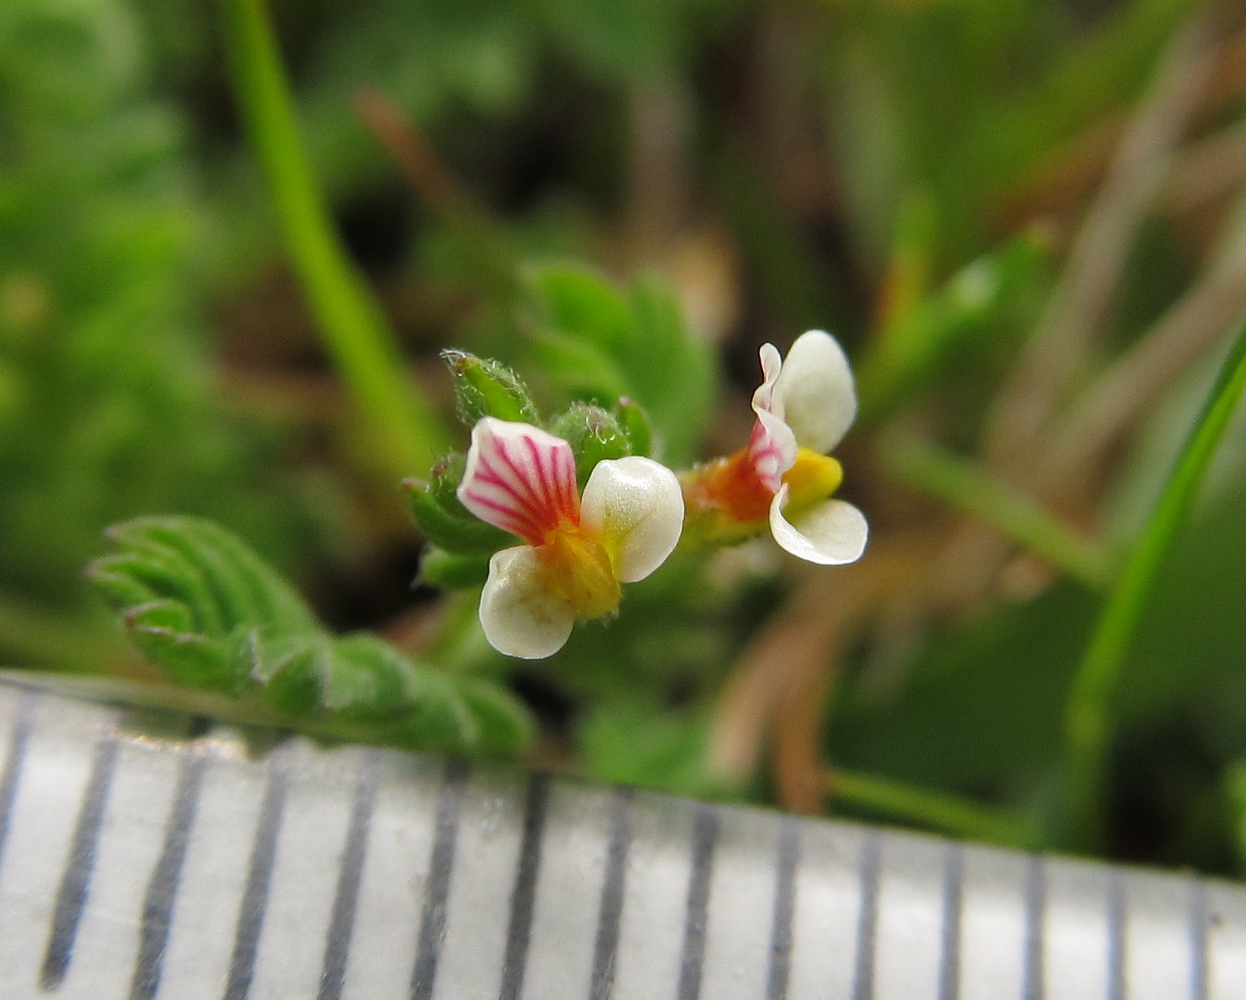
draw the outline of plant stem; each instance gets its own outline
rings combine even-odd
[[[1246,384],[1246,326],[1239,333],[1222,366],[1217,379],[1141,535],[1132,550],[1097,625],[1071,688],[1065,712],[1067,820],[1076,844],[1089,848],[1099,847],[1103,839],[1103,799],[1107,753],[1111,735],[1109,707],[1116,690],[1130,642],[1165,553],[1196,495],[1200,482]]]
[[[424,473],[443,448],[447,435],[440,419],[404,376],[404,363],[398,342],[365,280],[348,257],[334,231],[321,191],[312,175],[298,136],[290,88],[277,53],[274,35],[263,0],[224,0],[226,34],[237,98],[274,199],[287,248],[333,360],[381,450],[388,471],[401,474]]]
[[[1109,556],[1104,546],[1080,536],[1031,498],[993,476],[978,464],[961,458],[937,446],[906,440],[893,442],[883,450],[883,457],[890,471],[909,485],[971,513],[1048,560],[1072,577],[1094,589],[1100,589],[1109,582]]]
[[[897,781],[840,769],[831,769],[825,775],[825,791],[830,798],[933,828],[949,834],[1015,847],[1033,846],[1036,837],[1028,825],[1020,818],[1010,813],[963,800],[953,795],[914,787]]]

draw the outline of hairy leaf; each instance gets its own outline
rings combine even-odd
[[[122,622],[133,643],[174,682],[214,691],[258,704],[294,727],[305,721],[349,738],[410,748],[461,752],[514,753],[525,747],[532,729],[526,710],[501,688],[488,682],[446,676],[414,661],[378,637],[359,633],[338,638],[325,630],[296,591],[237,538],[211,522],[186,516],[133,519],[108,531],[118,551],[93,561],[87,572],[91,580],[122,616]]]
[[[535,424],[539,422],[539,413],[527,387],[514,371],[500,362],[457,350],[444,350],[442,355],[452,374],[457,397],[459,415],[469,427],[487,415],[504,420]]]

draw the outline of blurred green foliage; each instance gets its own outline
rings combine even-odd
[[[207,299],[197,266],[210,230],[184,113],[173,102],[152,96],[145,24],[126,4],[104,0],[78,3],[17,0],[0,9],[0,442],[0,593],[72,616],[82,609],[81,569],[108,523],[141,510],[174,509],[210,514],[245,530],[272,551],[290,556],[294,536],[305,526],[295,509],[276,516],[280,483],[260,471],[282,444],[276,430],[233,416],[214,394],[209,353]],[[26,652],[22,640],[0,634],[0,647],[10,656]]]

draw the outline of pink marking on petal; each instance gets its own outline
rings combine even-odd
[[[547,470],[544,461],[544,456],[534,440],[527,436],[524,441],[529,455],[537,470],[537,477],[532,483],[534,490],[540,492],[540,502],[546,507],[557,509],[558,505],[554,492],[557,487],[556,483],[551,482],[552,470]],[[551,467],[554,463],[554,459],[551,454]]]
[[[782,483],[782,477],[795,463],[798,449],[794,434],[784,421],[774,414],[764,410],[759,412],[751,434],[748,448],[749,458],[759,479],[772,493],[777,493]]]
[[[541,544],[544,540],[544,533],[539,525],[521,511],[498,502],[488,496],[474,492],[468,492],[473,503],[492,512],[492,516],[488,518],[494,525],[519,536],[535,544]]]
[[[782,476],[795,463],[797,448],[794,434],[785,422],[782,401],[775,398],[775,390],[782,368],[782,358],[774,344],[766,343],[760,348],[759,355],[764,379],[753,395],[752,406],[757,418],[752,431],[748,447],[749,456],[759,480],[772,492],[777,493],[782,483]]]
[[[566,517],[574,522],[579,522],[579,499],[577,485],[576,468],[573,454],[569,448],[564,452],[559,452],[556,457],[559,466],[557,476],[557,481],[559,485],[559,504]]]
[[[459,498],[472,513],[489,523],[515,534],[534,545],[543,545],[548,532],[558,529],[565,521],[579,523],[579,500],[575,485],[574,460],[569,443],[538,428],[525,424],[484,418],[474,428],[464,478],[458,489]]]

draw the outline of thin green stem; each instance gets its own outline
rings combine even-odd
[[[989,474],[980,466],[933,445],[907,440],[893,442],[883,450],[883,458],[892,473],[907,484],[969,512],[1051,562],[1072,577],[1095,590],[1108,584],[1110,560],[1105,546],[1081,536],[1031,498]]]
[[[952,835],[1009,846],[1022,847],[1034,846],[1036,838],[1032,828],[1015,814],[966,801],[950,794],[919,788],[893,780],[836,768],[827,772],[825,782],[826,794],[832,799],[933,828]]]
[[[1246,326],[1239,333],[1174,468],[1138,540],[1132,550],[1104,610],[1075,677],[1066,706],[1065,721],[1067,814],[1070,832],[1077,844],[1091,849],[1100,845],[1104,834],[1102,813],[1107,753],[1111,737],[1110,707],[1133,635],[1160,566],[1176,532],[1196,496],[1198,487],[1246,384]]]
[[[321,192],[311,172],[298,136],[290,88],[279,59],[273,32],[263,0],[224,0],[226,32],[237,98],[272,193],[288,250],[330,353],[356,405],[368,424],[389,470],[404,475],[424,472],[445,446],[446,432],[440,419],[404,376],[404,362],[398,343],[377,301],[337,239]]]

